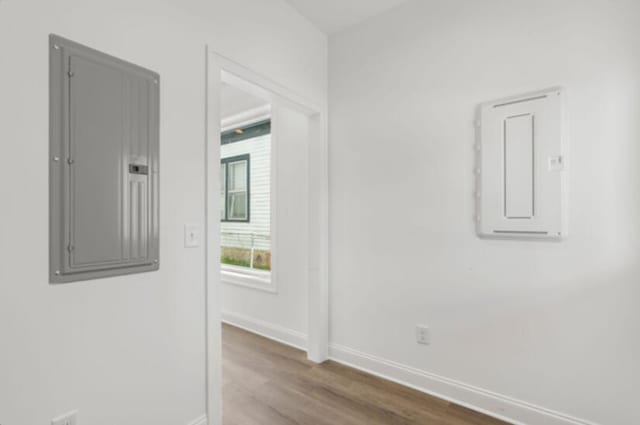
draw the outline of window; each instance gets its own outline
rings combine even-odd
[[[249,222],[250,216],[250,194],[249,190],[250,154],[221,159],[221,215],[222,221],[245,222]]]
[[[220,177],[221,222],[220,227],[220,257],[222,282],[271,292],[275,292],[275,285],[272,279],[272,252],[271,221],[272,209],[271,198],[272,174],[270,105],[263,99],[256,97],[230,85],[222,84],[221,112],[220,155],[221,160]]]

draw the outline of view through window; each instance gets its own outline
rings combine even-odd
[[[236,273],[262,272],[271,270],[271,125],[270,108],[267,102],[232,86],[223,83],[221,108],[222,116],[220,185],[221,225],[221,261],[224,270],[230,270]]]

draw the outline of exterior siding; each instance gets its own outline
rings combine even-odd
[[[261,136],[227,144],[221,146],[221,159],[247,154],[250,154],[250,192],[249,196],[250,208],[250,222],[221,222],[222,240],[222,246],[227,247],[251,248],[253,236],[255,250],[270,250],[270,210],[271,186],[270,182],[271,150],[271,133]]]

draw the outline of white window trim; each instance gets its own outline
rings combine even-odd
[[[277,288],[273,279],[272,272],[264,270],[251,269],[249,268],[225,264],[221,264],[221,269],[222,283],[234,285],[274,293],[278,293]]]

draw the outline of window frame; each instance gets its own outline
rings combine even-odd
[[[249,223],[251,216],[250,192],[251,168],[250,154],[244,154],[226,158],[221,158],[221,167],[224,166],[224,209],[221,209],[221,213],[223,210],[225,215],[221,218],[221,222],[242,223]],[[229,219],[229,172],[230,168],[229,163],[246,161],[246,218],[242,219]]]
[[[278,293],[273,276],[273,269],[268,271],[237,266],[221,263],[221,282],[224,283],[263,291],[271,293]]]
[[[271,118],[269,118],[247,124],[243,126],[235,127],[235,126],[228,130],[222,132],[221,137],[221,145],[225,145],[263,136],[267,134],[271,134],[271,126],[272,128]]]

